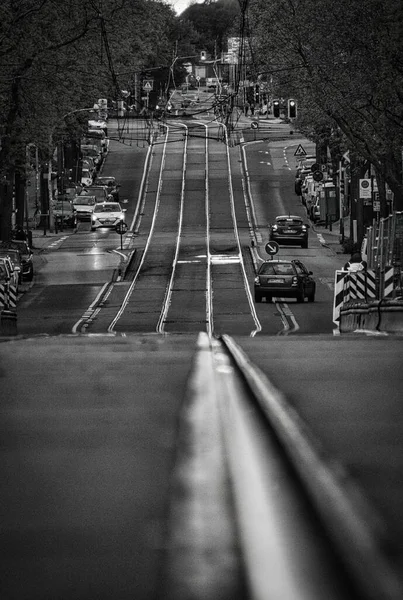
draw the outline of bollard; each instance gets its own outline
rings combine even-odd
[[[15,310],[7,309],[1,310],[0,323],[0,331],[2,335],[17,335],[17,314]]]

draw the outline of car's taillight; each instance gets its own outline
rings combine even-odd
[[[260,277],[258,276],[256,276],[254,282],[256,285],[260,285]]]
[[[302,230],[304,231],[308,230],[307,229],[305,225],[302,225]]]
[[[273,225],[272,227],[273,231],[277,230],[278,226],[277,225]]]
[[[292,286],[297,286],[298,284],[298,278],[295,276],[293,276],[292,281]]]

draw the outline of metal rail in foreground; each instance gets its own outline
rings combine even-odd
[[[174,475],[163,596],[167,600],[203,599],[238,600],[339,600],[343,599],[396,600],[403,598],[403,585],[386,551],[387,543],[382,525],[352,481],[322,450],[280,393],[254,365],[230,337],[224,336],[218,341],[201,332],[180,424],[177,460]]]

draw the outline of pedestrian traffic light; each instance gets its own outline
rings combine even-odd
[[[278,100],[274,100],[273,103],[273,113],[274,117],[279,117],[280,115],[280,101]]]
[[[203,61],[205,61],[207,57],[206,51],[201,51],[200,54],[200,59]]]
[[[296,118],[297,114],[297,104],[295,100],[293,99],[289,99],[288,102],[288,117],[291,118]]]

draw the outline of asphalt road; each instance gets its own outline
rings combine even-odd
[[[115,276],[120,263],[120,238],[113,232],[91,232],[84,222],[76,233],[48,237],[35,252],[36,275],[32,287],[28,286],[18,305],[18,336],[0,343],[2,480],[1,507],[2,535],[1,595],[8,600],[71,598],[89,599],[164,598],[162,573],[166,546],[171,477],[178,442],[177,429],[186,397],[195,353],[196,333],[157,335],[147,324],[155,321],[155,314],[147,315],[147,299],[138,307],[142,330],[135,335],[129,330],[110,335],[101,327],[90,335],[71,335],[73,326]],[[228,311],[227,330],[285,396],[327,452],[342,463],[373,504],[398,564],[403,566],[402,406],[401,337],[334,336],[332,317],[332,274],[345,258],[324,245],[312,227],[308,251],[295,248],[281,249],[282,256],[298,256],[313,270],[319,284],[316,303],[265,304],[256,307],[263,329],[252,337],[244,334],[243,324]],[[246,150],[257,228],[258,252],[262,254],[269,220],[284,210],[304,214],[292,189],[294,141],[290,144],[252,143]],[[127,144],[113,142],[103,173],[115,176],[122,184],[121,197],[128,199],[128,218],[134,217],[148,147],[136,144],[133,130],[126,133]],[[239,148],[232,148],[235,198],[242,239],[249,239],[249,222],[245,208]],[[127,246],[141,244],[142,231],[124,239]],[[250,252],[247,265],[251,285],[253,280],[253,260]],[[144,207],[143,224],[146,228],[148,206]],[[115,289],[127,288],[128,282],[120,282]],[[112,306],[120,295],[108,298]]]

